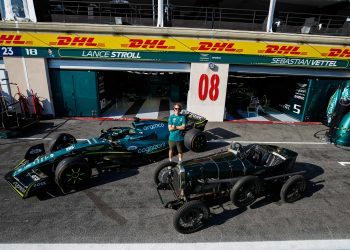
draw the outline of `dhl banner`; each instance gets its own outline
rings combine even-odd
[[[22,33],[0,32],[0,56],[32,56],[68,58],[91,58],[114,59],[152,60],[188,61],[190,57],[195,61],[215,61],[225,63],[234,63],[231,61],[244,60],[254,60],[248,64],[268,64],[292,66],[323,67],[348,67],[348,61],[350,57],[350,46],[338,46],[310,44],[285,43],[277,42],[214,39],[165,37],[146,37],[117,35],[113,36],[101,35],[38,33]]]

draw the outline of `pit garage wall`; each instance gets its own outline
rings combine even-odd
[[[188,93],[187,105],[187,109],[192,112],[203,116],[210,121],[223,121],[224,117],[227,86],[229,68],[228,64],[200,63],[191,63],[190,83],[190,87]]]
[[[20,92],[26,96],[31,95],[31,89],[39,96],[42,101],[44,108],[43,115],[54,115],[54,110],[51,95],[50,81],[49,78],[47,62],[46,58],[35,58],[13,57],[3,57],[4,61],[5,67],[7,71],[10,83],[15,83],[17,86],[10,84],[12,96],[13,96],[18,92],[17,85],[19,88]],[[29,103],[31,104],[31,99],[29,99]]]

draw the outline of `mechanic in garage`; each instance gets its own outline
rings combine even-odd
[[[172,161],[173,153],[174,149],[176,148],[178,153],[179,161],[180,163],[182,160],[184,145],[184,139],[183,130],[185,130],[186,119],[185,116],[181,115],[180,113],[182,109],[182,108],[181,104],[177,103],[174,106],[174,114],[173,114],[169,117],[168,124],[168,128],[170,132],[169,139],[169,161]]]

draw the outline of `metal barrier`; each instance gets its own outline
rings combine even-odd
[[[115,24],[155,26],[157,22],[156,17],[157,7],[150,4],[134,4],[127,1],[121,1],[118,3],[69,0],[50,0],[50,10],[52,22],[80,23]],[[210,29],[222,29],[256,31],[265,31],[268,13],[268,11],[259,10],[239,9],[205,7],[166,5],[164,11],[164,22],[165,26],[201,28]],[[280,12],[275,14],[273,25],[273,30],[277,32],[309,34],[340,35],[350,35],[350,18],[346,16],[308,13]]]

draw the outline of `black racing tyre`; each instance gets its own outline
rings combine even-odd
[[[193,128],[186,132],[186,133],[184,137],[184,144],[186,148],[195,152],[200,152],[204,151],[205,148],[207,143],[207,139],[205,133],[201,131],[198,129]]]
[[[55,181],[62,189],[69,190],[76,189],[81,187],[88,182],[91,176],[91,169],[85,159],[78,157],[67,157],[60,162],[57,166],[55,172]]]
[[[209,208],[201,201],[197,200],[193,200],[186,203],[176,211],[176,213],[173,219],[173,224],[175,228],[179,233],[186,234],[192,233],[197,231],[204,227],[205,223],[209,217]]]
[[[260,190],[261,187],[260,182],[258,177],[254,176],[245,176],[238,180],[232,188],[230,192],[230,199],[235,206],[240,207],[246,207],[254,203],[255,201],[258,197]]]
[[[157,186],[161,183],[167,183],[166,180],[168,176],[168,171],[174,168],[177,164],[176,162],[172,162],[168,161],[161,164],[155,169],[154,174],[154,181]]]
[[[306,182],[304,176],[300,175],[294,175],[287,180],[282,187],[282,188],[280,192],[280,196],[282,201],[288,203],[292,203],[300,199],[304,194],[306,187]]]
[[[61,133],[54,137],[53,139],[49,146],[49,149],[51,153],[67,147],[73,144],[77,143],[77,142],[76,138],[72,135],[67,133]]]

